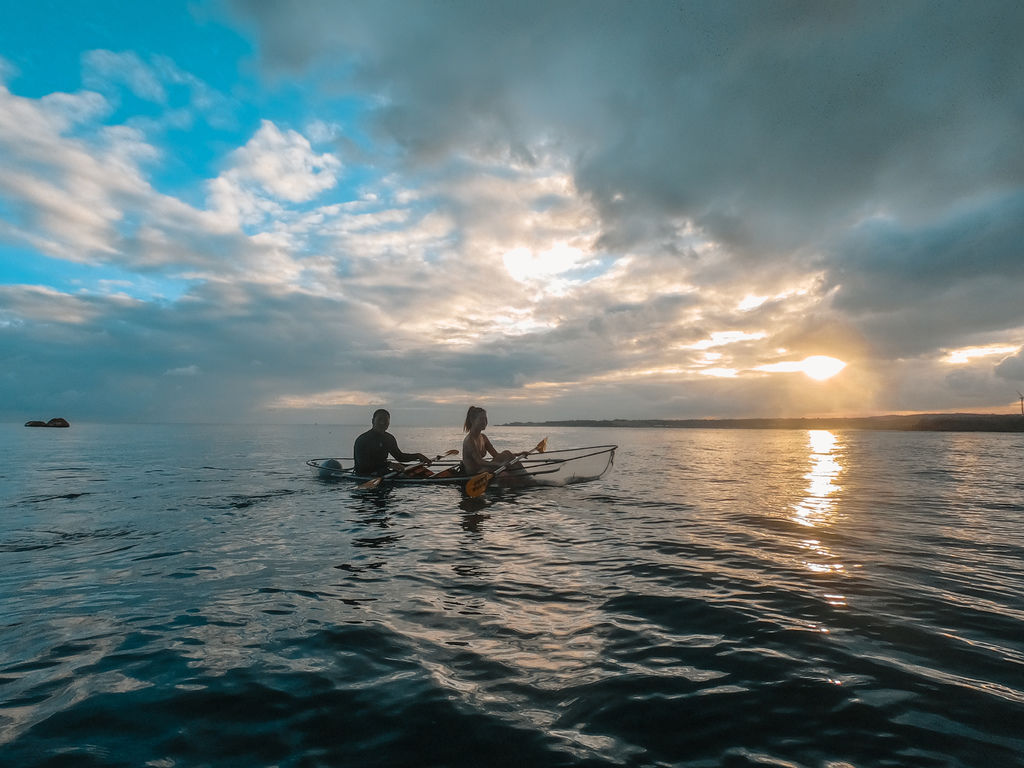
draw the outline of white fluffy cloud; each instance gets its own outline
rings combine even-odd
[[[263,121],[261,127],[247,144],[233,153],[231,158],[232,168],[227,175],[242,183],[255,183],[268,195],[290,202],[307,202],[335,185],[341,162],[330,153],[318,154],[314,152],[308,140],[295,130],[282,131],[270,121]]]
[[[259,129],[247,143],[230,154],[228,169],[209,183],[209,206],[243,225],[253,226],[283,214],[286,204],[308,202],[336,185],[342,163],[331,153],[316,153],[307,139],[295,130],[281,130],[272,122],[264,120]]]

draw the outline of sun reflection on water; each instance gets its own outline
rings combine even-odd
[[[836,523],[838,517],[835,495],[841,488],[837,480],[843,468],[839,461],[842,445],[834,434],[826,430],[809,430],[808,435],[811,469],[804,477],[808,482],[803,498],[793,506],[792,521],[809,528],[828,528]],[[815,573],[841,573],[845,571],[844,565],[837,561],[837,556],[818,538],[809,538],[800,543],[810,554],[804,566]],[[833,606],[846,604],[844,595],[830,594],[826,597]]]
[[[841,487],[835,482],[843,468],[838,460],[838,454],[841,447],[837,438],[828,430],[810,430],[808,434],[811,453],[810,459],[812,464],[810,471],[804,477],[809,483],[805,490],[805,495],[794,507],[795,514],[792,519],[799,524],[811,527],[827,526],[834,522],[835,512],[835,503],[833,496]]]

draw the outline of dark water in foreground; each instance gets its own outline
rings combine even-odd
[[[357,430],[337,427],[74,426],[69,430],[30,430],[7,424],[0,431],[0,762],[12,766],[649,766],[1024,766],[1024,436],[1001,434],[550,429],[551,448],[619,442],[616,465],[605,479],[574,487],[500,492],[475,503],[449,488],[404,488],[369,494],[314,480],[302,460],[346,453]],[[452,430],[401,430],[403,448],[435,453],[460,444]],[[535,429],[491,429],[494,443],[527,449],[544,435]]]

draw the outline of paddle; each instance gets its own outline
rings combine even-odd
[[[422,461],[408,467],[379,476],[357,486],[357,489],[373,489],[380,485],[383,480],[392,478],[414,468],[427,465],[444,457],[460,453],[455,449],[450,449],[444,453],[436,456],[429,461],[423,462]]]
[[[496,468],[493,472],[483,472],[476,475],[469,480],[466,485],[466,492],[469,497],[477,497],[482,495],[495,475],[503,471],[516,461],[535,452],[543,453],[546,449],[547,441],[546,437],[538,443],[536,447],[530,450],[516,455]]]

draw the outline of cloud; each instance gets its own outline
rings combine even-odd
[[[251,238],[240,230],[237,218],[218,210],[204,211],[158,191],[151,185],[149,168],[160,160],[162,153],[140,130],[126,125],[98,126],[93,123],[79,136],[78,127],[105,115],[106,100],[96,93],[51,94],[37,100],[20,97],[0,86],[0,202],[6,202],[11,214],[0,232],[7,240],[26,244],[51,257],[79,263],[115,265],[144,272],[156,270],[191,270],[207,278],[232,279],[242,272],[257,282],[269,275],[295,271],[289,258],[272,239]]]
[[[156,72],[133,51],[117,52],[106,50],[92,50],[83,54],[83,83],[89,88],[102,91],[116,85],[124,85],[138,98],[162,104],[167,102],[167,94],[161,81]]]
[[[899,385],[904,369],[894,359],[914,360],[923,371],[942,350],[993,337],[1024,337],[1018,274],[1024,152],[1017,119],[1024,105],[1024,55],[1011,30],[1024,23],[1023,7],[1009,2],[967,7],[956,3],[731,6],[719,4],[521,3],[500,6],[463,2],[432,6],[313,2],[300,10],[239,0],[232,5],[259,33],[262,62],[275,75],[315,82],[322,72],[378,99],[368,126],[400,151],[401,175],[454,221],[461,258],[500,301],[505,326],[469,309],[443,330],[464,345],[503,339],[541,351],[549,378],[599,376],[602,370],[678,370],[691,387],[698,368],[746,369],[825,353],[876,367],[870,382],[852,364],[837,380],[858,378],[868,394]],[[727,332],[764,335],[709,361],[679,348]],[[582,346],[601,344],[601,360],[565,351],[562,340],[573,336]],[[532,193],[531,179],[559,180],[547,198]],[[773,297],[753,306],[748,296]]]
[[[848,413],[997,403],[1020,358],[974,360],[956,371],[941,360],[957,348],[1024,344],[1019,275],[1024,157],[1018,140],[1024,60],[1012,33],[1024,12],[1012,4],[782,5],[563,3],[264,3],[234,2],[237,15],[259,32],[263,70],[308,97],[293,124],[274,108],[245,135],[216,138],[212,174],[172,193],[158,186],[173,147],[161,138],[198,115],[231,123],[238,105],[164,57],[95,50],[84,59],[86,91],[30,99],[0,89],[0,236],[48,255],[186,284],[175,300],[141,301],[110,293],[110,281],[72,287],[4,286],[0,325],[5,367],[18,373],[0,394],[15,410],[63,396],[47,375],[75,367],[96,401],[75,406],[140,419],[257,419],[264,413],[346,413],[374,402],[455,409],[477,400],[501,406],[495,419],[613,416],[650,417]],[[848,364],[827,383],[770,371],[817,355]],[[158,118],[108,125],[126,92],[163,108]]]
[[[996,376],[1003,379],[1024,384],[1024,348],[1016,354],[1001,360],[995,367],[994,371]]]
[[[58,94],[38,102],[18,97],[0,86],[0,199],[7,198],[21,216],[25,230],[37,233],[32,239],[48,253],[72,260],[86,260],[93,253],[111,253],[116,220],[121,216],[115,197],[137,193],[143,184],[137,170],[124,162],[123,155],[108,165],[84,142],[63,137],[79,121],[100,113],[103,107],[102,98],[90,93],[76,95]]]
[[[82,54],[82,82],[87,89],[103,96],[111,107],[123,107],[123,94],[127,92],[162,109],[158,116],[136,114],[129,120],[132,125],[154,131],[192,129],[198,117],[217,130],[233,129],[237,127],[236,112],[239,106],[233,98],[217,90],[163,54],[152,54],[144,57],[133,51],[116,52],[101,49],[87,51]]]
[[[558,151],[571,160],[576,186],[601,208],[606,245],[626,249],[652,237],[666,217],[686,217],[711,238],[744,252],[773,254],[819,241],[833,231],[880,209],[906,217],[952,205],[979,192],[1019,183],[1024,156],[1015,128],[1024,93],[1024,56],[1009,30],[1024,21],[1019,4],[993,3],[979,9],[954,3],[826,6],[689,4],[529,3],[497,6],[463,2],[416,10],[403,4],[310,3],[301,10],[241,0],[234,5],[258,26],[266,65],[292,72],[333,57],[353,70],[352,82],[382,96],[375,127],[406,149],[412,162],[438,162],[454,154],[502,154],[528,162],[540,152]]]
[[[19,72],[17,67],[3,56],[0,56],[0,84],[5,84],[16,76]]]
[[[913,227],[890,218],[873,218],[848,231],[830,256],[829,275],[836,289],[834,306],[891,355],[910,356],[944,347],[963,346],[977,334],[1024,328],[1024,305],[1019,299],[1021,254],[1020,245],[1024,236],[1024,194],[1018,193],[985,200]]]
[[[9,324],[23,325],[27,322],[44,328],[47,334],[55,331],[56,327],[47,325],[65,326],[64,333],[74,333],[71,327],[82,327],[103,317],[106,307],[122,307],[134,305],[133,301],[124,297],[110,297],[101,301],[91,297],[75,296],[41,286],[19,286],[1,285],[0,291],[3,301],[1,312]]]
[[[52,93],[40,98],[40,104],[42,111],[50,117],[52,127],[60,132],[66,131],[77,125],[92,122],[107,115],[111,110],[110,104],[101,94],[90,91],[84,91],[73,94],[65,93]]]
[[[950,211],[937,220],[924,222],[916,226],[888,217],[874,217],[850,229],[832,257],[830,272],[840,289],[837,304],[850,312],[892,309],[927,298],[935,298],[968,282],[990,279],[1011,280],[1019,277],[1021,261],[1020,244],[1024,238],[1024,190],[1006,196],[972,203],[967,209]],[[1024,321],[1019,306],[1005,305],[1006,321]]]
[[[301,9],[241,1],[234,6],[257,24],[267,66],[295,71],[334,56],[353,69],[353,83],[382,95],[375,126],[421,161],[464,152],[506,151],[527,160],[541,147],[557,147],[573,158],[576,183],[600,205],[615,243],[644,220],[683,214],[718,239],[787,248],[855,215],[882,207],[907,213],[949,204],[977,189],[1018,180],[1024,157],[1013,127],[1022,102],[1024,57],[1011,31],[1024,21],[1024,10],[1016,3],[991,3],[979,8],[954,3],[828,6],[688,4],[557,3],[529,2],[497,6],[460,1],[416,10],[405,3],[309,3]]]
[[[264,120],[259,130],[245,146],[235,151],[232,156],[232,174],[238,179],[255,183],[265,192],[274,197],[291,202],[306,202],[335,185],[341,164],[333,155],[326,153],[318,155],[314,153],[308,140],[294,130],[282,131],[269,121]]]
[[[237,122],[233,113],[237,106],[231,98],[213,88],[207,83],[179,66],[169,57],[155,54],[152,58],[152,67],[155,74],[168,89],[183,88],[188,92],[190,109],[205,117],[212,127],[224,129],[235,127]]]
[[[284,210],[283,204],[308,202],[336,185],[341,162],[330,153],[316,154],[307,139],[294,130],[281,130],[272,122],[263,120],[259,129],[245,145],[231,153],[228,169],[209,183],[209,201],[212,208],[243,224],[254,225],[263,222],[265,218],[280,216]]]
[[[49,403],[59,406],[66,384],[53,371],[74,371],[77,390],[92,393],[93,401],[74,403],[83,418],[111,417],[128,420],[153,420],[165,416],[174,420],[244,419],[281,391],[288,392],[295,381],[312,382],[324,390],[335,387],[349,364],[348,355],[364,346],[345,339],[345,321],[353,325],[358,318],[336,302],[283,293],[268,288],[211,283],[193,288],[186,299],[167,305],[102,295],[74,295],[28,286],[1,286],[0,304],[5,308],[0,328],[5,367],[15,375],[1,383],[7,409],[15,412]],[[253,361],[264,363],[254,376]]]
[[[163,375],[172,376],[198,376],[201,370],[195,364],[177,368],[169,369]]]

